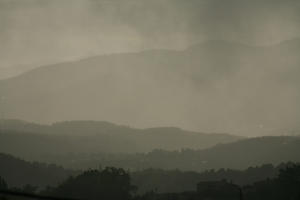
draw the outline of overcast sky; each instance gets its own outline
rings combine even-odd
[[[66,60],[73,60],[94,55],[118,52],[128,52],[154,48],[181,48],[207,40],[222,40],[235,41],[255,45],[267,45],[298,37],[300,32],[300,1],[295,0],[170,0],[52,0],[0,0],[0,79],[16,75],[26,70],[42,65],[60,62]]]

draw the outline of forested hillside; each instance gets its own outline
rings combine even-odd
[[[262,165],[266,163],[277,165],[282,162],[300,162],[300,137],[278,137],[262,137],[245,139],[230,143],[224,144],[219,144],[213,147],[201,150],[188,149],[184,149],[173,151],[168,151],[160,149],[157,149],[147,153],[125,154],[111,154],[107,153],[91,154],[66,154],[61,156],[53,155],[42,158],[47,161],[58,163],[66,167],[79,169],[93,167],[97,167],[100,162],[104,166],[115,166],[133,170],[138,170],[150,168],[170,169],[174,169],[198,171],[203,171],[209,169],[231,168],[232,169],[245,169],[250,166]]]

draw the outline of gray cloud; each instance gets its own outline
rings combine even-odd
[[[1,77],[6,77],[7,73],[14,74],[36,66],[100,54],[118,52],[124,52],[155,48],[183,48],[192,44],[214,39],[236,41],[245,43],[262,45],[274,43],[299,36],[300,30],[300,2],[295,0],[264,0],[260,1],[238,0],[223,1],[219,0],[191,0],[187,1],[177,0],[130,0],[126,1],[116,0],[59,0],[48,1],[42,0],[0,0],[0,21],[1,27],[0,34],[1,48],[0,46],[1,60],[0,65]]]

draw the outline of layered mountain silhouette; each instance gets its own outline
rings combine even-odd
[[[282,136],[268,136],[266,137],[262,137],[245,139],[230,143],[217,145],[213,147],[201,150],[184,149],[176,151],[154,150],[148,153],[130,154],[84,154],[56,156],[48,157],[48,161],[55,162],[70,168],[74,168],[78,169],[94,167],[99,165],[99,163],[103,166],[115,166],[133,170],[141,170],[150,168],[172,170],[178,169],[186,171],[200,171],[214,169],[245,169],[250,166],[255,166],[262,165],[267,163],[277,165],[283,162],[300,162],[300,137]]]
[[[300,40],[295,39],[277,45],[264,47],[250,46],[231,42],[217,41],[209,41],[205,43],[193,46],[183,51],[163,50],[152,50],[136,53],[129,53],[98,56],[72,62],[61,63],[49,66],[40,67],[16,77],[0,81],[1,109],[1,115],[5,118],[21,119],[45,123],[69,120],[86,120],[109,121],[121,124],[128,124],[138,127],[177,126],[189,129],[216,132],[248,133],[253,135],[266,134],[274,129],[297,129],[300,113],[298,103],[300,94],[299,69],[300,59],[299,55],[300,45]]]
[[[223,134],[205,134],[185,131],[177,128],[165,128],[135,129],[123,126],[119,126],[105,122],[81,122],[65,122],[54,124],[50,126],[37,125],[19,122],[19,126],[15,125],[13,126],[16,130],[8,127],[13,125],[12,121],[5,129],[1,129],[0,138],[0,152],[12,154],[27,159],[59,164],[69,168],[81,169],[98,167],[99,166],[114,166],[134,170],[151,168],[168,169],[174,169],[198,171],[209,169],[229,168],[234,169],[244,169],[250,166],[255,166],[267,163],[277,165],[283,162],[300,162],[300,136],[274,136],[251,138],[241,138]],[[17,130],[22,127],[23,131]],[[25,132],[26,129],[31,132]]]
[[[142,129],[138,129],[125,126],[116,125],[108,122],[88,121],[72,121],[56,123],[51,125],[43,125],[16,120],[2,120],[0,123],[0,151],[27,158],[38,158],[47,155],[62,155],[70,153],[76,154],[85,153],[89,154],[106,153],[127,153],[148,152],[156,149],[175,150],[185,148],[204,149],[215,145],[219,143],[226,143],[235,141],[241,139],[241,137],[225,134],[211,134],[188,131],[173,127],[166,127]]]

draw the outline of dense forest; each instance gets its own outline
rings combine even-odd
[[[219,181],[200,181],[195,185],[195,189],[183,192],[179,192],[157,193],[156,189],[140,194],[136,193],[138,187],[133,185],[131,179],[130,174],[121,168],[107,167],[104,169],[85,171],[76,176],[72,176],[61,182],[58,186],[50,187],[40,191],[36,191],[36,188],[28,185],[20,189],[18,188],[11,188],[10,191],[23,192],[29,192],[44,195],[49,195],[59,197],[64,197],[78,199],[85,199],[94,200],[98,199],[141,200],[162,200],[181,199],[186,200],[217,199],[247,199],[251,200],[266,199],[282,200],[283,199],[298,200],[300,197],[300,165],[293,164],[289,164],[280,169],[278,174],[274,177],[248,184],[244,186],[236,184],[231,180],[223,179]],[[0,189],[7,190],[8,186],[3,178],[0,178]]]

